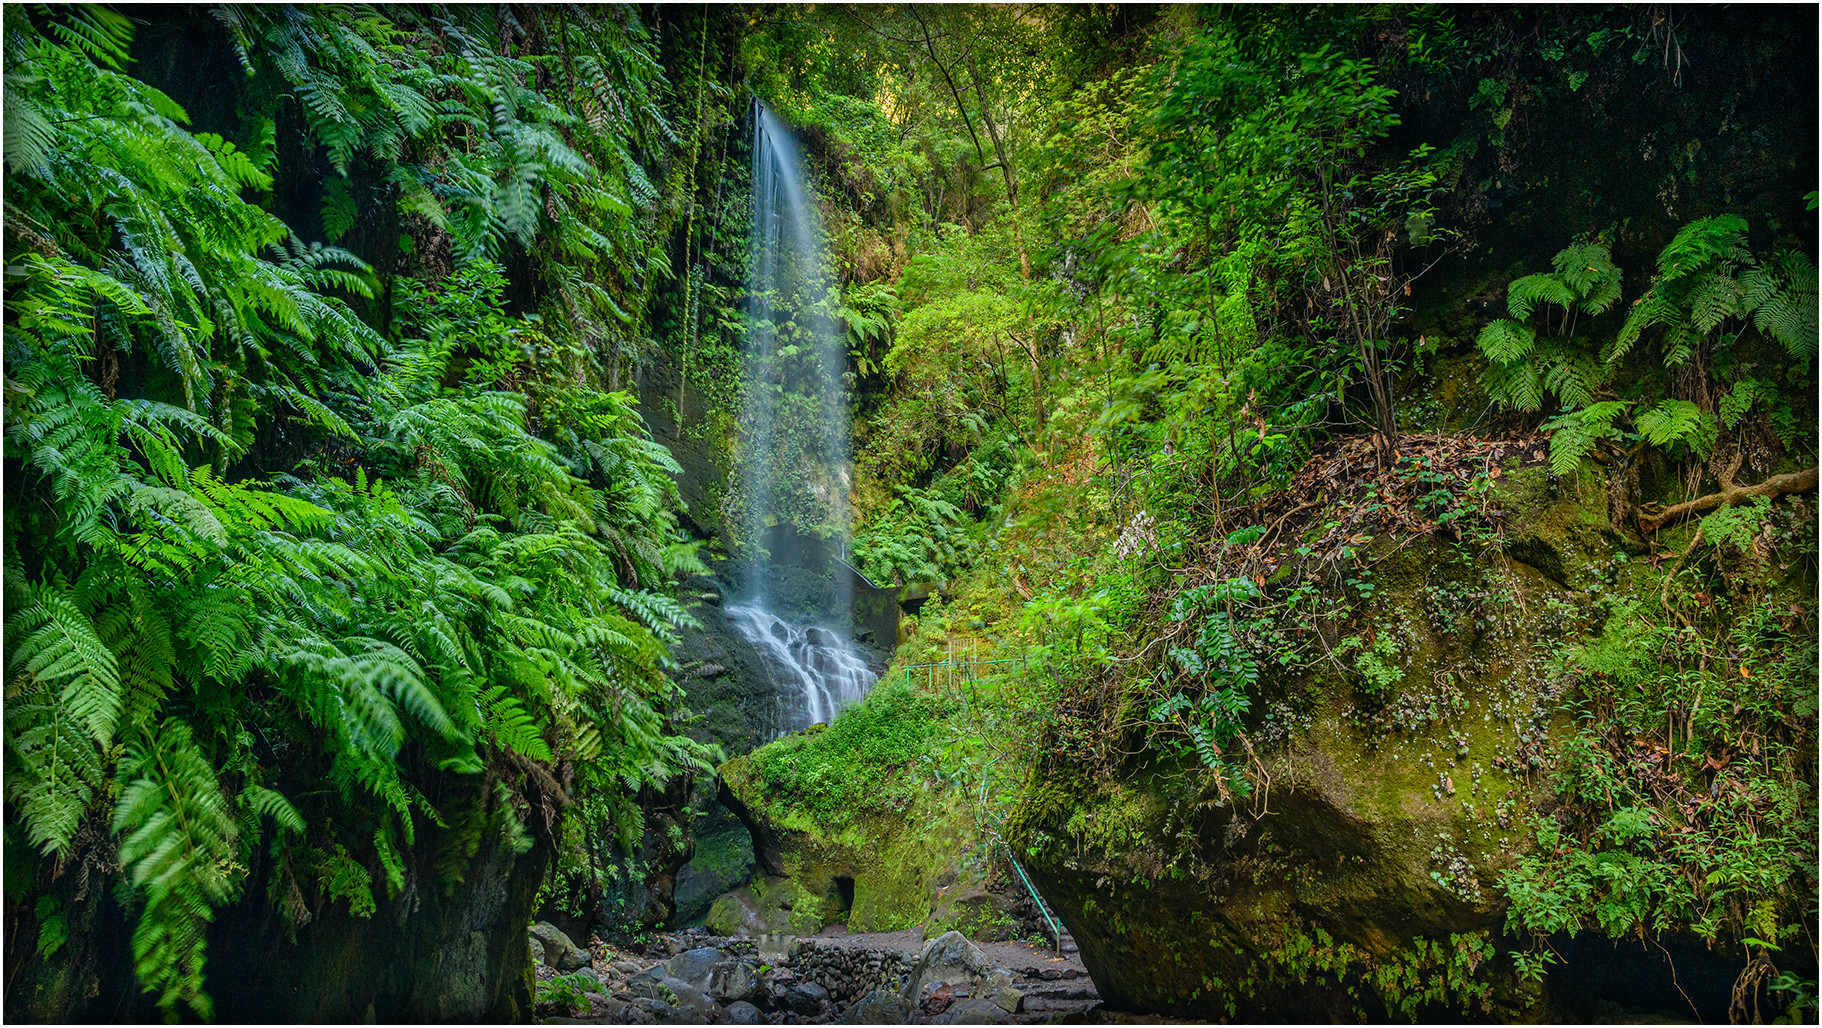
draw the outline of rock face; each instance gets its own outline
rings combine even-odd
[[[1067,761],[1052,761],[1013,818],[1008,838],[1035,851],[1025,866],[1073,935],[1104,999],[1118,1008],[1186,1017],[1351,1019],[1401,1013],[1534,1020],[1543,995],[1503,967],[1496,942],[1505,915],[1497,878],[1529,844],[1512,815],[1553,802],[1553,784],[1528,761],[1550,728],[1558,689],[1540,655],[1549,636],[1540,619],[1552,604],[1580,603],[1590,567],[1612,555],[1600,491],[1552,496],[1540,468],[1515,473],[1501,495],[1515,516],[1506,533],[1525,559],[1475,562],[1439,539],[1416,539],[1383,550],[1369,623],[1351,631],[1399,634],[1392,684],[1372,701],[1378,721],[1365,719],[1361,680],[1324,669],[1303,680],[1261,684],[1264,701],[1296,694],[1309,713],[1280,726],[1280,742],[1258,754],[1270,791],[1242,797],[1200,767],[1195,757],[1128,766],[1110,780],[1076,780]],[[1452,981],[1440,996],[1417,997],[1409,982]],[[1496,598],[1473,608],[1444,605],[1477,590]]]

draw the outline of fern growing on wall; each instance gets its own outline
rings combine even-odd
[[[581,788],[602,792],[586,832],[623,837],[637,822],[636,791],[706,767],[712,753],[675,733],[668,649],[691,618],[668,594],[674,576],[703,569],[676,529],[676,463],[649,438],[628,397],[523,366],[521,347],[542,329],[502,314],[505,277],[483,255],[543,238],[546,185],[602,188],[559,131],[573,117],[531,86],[531,70],[453,15],[438,24],[473,81],[409,78],[421,64],[374,59],[405,37],[385,19],[283,9],[225,12],[252,68],[283,67],[333,165],[370,161],[408,179],[407,151],[466,118],[464,104],[495,105],[487,172],[444,168],[472,191],[402,192],[407,204],[434,198],[474,259],[443,285],[397,290],[396,326],[423,335],[382,336],[350,306],[374,295],[375,274],[350,252],[298,238],[281,219],[242,198],[272,188],[268,145],[191,132],[181,106],[123,72],[131,25],[100,9],[6,13],[8,105],[6,454],[24,470],[8,480],[5,780],[9,824],[43,862],[34,889],[71,863],[118,875],[138,981],[170,1016],[210,1016],[207,936],[218,911],[243,897],[253,864],[268,867],[266,897],[291,931],[312,918],[311,897],[369,916],[406,887],[408,851],[431,825],[467,840],[434,859],[440,874],[458,878],[478,839],[476,812],[432,806],[438,775],[481,776],[480,803],[504,796],[508,844],[529,846],[532,811],[561,811]],[[364,209],[332,190],[331,235]],[[260,449],[276,437],[297,445],[278,476]]]
[[[1494,320],[1476,340],[1488,363],[1486,382],[1494,399],[1517,411],[1537,411],[1553,396],[1560,412],[1541,426],[1550,433],[1553,472],[1568,475],[1604,441],[1630,448],[1650,447],[1706,459],[1727,432],[1742,428],[1749,416],[1761,416],[1778,437],[1790,440],[1797,426],[1785,383],[1803,383],[1817,345],[1816,273],[1813,264],[1800,253],[1782,252],[1763,265],[1746,248],[1747,222],[1734,214],[1690,222],[1660,253],[1654,284],[1634,303],[1624,324],[1603,345],[1574,333],[1579,316],[1603,314],[1620,298],[1620,274],[1604,247],[1590,243],[1572,245],[1555,256],[1553,272],[1522,277],[1508,286],[1509,319]],[[1606,387],[1646,338],[1656,342],[1643,378],[1647,395],[1615,399]]]
[[[1553,271],[1521,277],[1508,286],[1508,318],[1492,321],[1479,335],[1476,343],[1489,362],[1486,381],[1491,397],[1519,411],[1538,411],[1551,396],[1564,406],[1584,407],[1592,403],[1611,373],[1594,358],[1587,338],[1577,334],[1582,319],[1604,313],[1619,299],[1621,276],[1606,247],[1592,242],[1573,244],[1553,257]]]

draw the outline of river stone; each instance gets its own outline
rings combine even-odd
[[[680,1014],[685,1015],[688,1022],[702,1023],[708,1011],[717,1005],[701,991],[686,981],[673,977],[667,977],[660,983],[675,996],[674,1005]]]
[[[725,959],[721,951],[713,947],[697,947],[672,957],[663,964],[664,976],[680,979],[699,991],[707,988],[715,966]]]
[[[805,982],[789,986],[784,991],[782,999],[785,1005],[792,1011],[802,1016],[814,1016],[820,1012],[828,994],[826,989],[813,982]]]
[[[843,1024],[903,1024],[909,1021],[908,1013],[890,990],[879,988],[873,990],[849,1007],[835,1022]]]
[[[539,921],[530,926],[529,935],[541,946],[543,963],[561,972],[568,972],[590,965],[589,954],[571,941],[567,935],[549,922]]]
[[[765,1023],[763,1016],[757,1007],[748,1002],[740,1001],[729,1004],[724,1011],[724,1023],[744,1025],[755,1025]]]
[[[746,964],[733,961],[725,961],[712,968],[708,984],[708,994],[718,1002],[728,1003],[752,1000],[761,993],[761,983],[753,968]]]

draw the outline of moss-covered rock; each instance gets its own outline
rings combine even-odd
[[[1030,856],[1026,866],[1075,937],[1103,998],[1116,1007],[1184,1016],[1345,1018],[1419,1015],[1530,1020],[1541,1013],[1542,992],[1515,974],[1498,939],[1505,913],[1498,878],[1530,844],[1524,816],[1553,805],[1554,784],[1539,761],[1564,683],[1551,663],[1589,589],[1610,576],[1615,547],[1600,491],[1519,470],[1494,495],[1522,552],[1470,547],[1433,537],[1375,540],[1371,598],[1338,630],[1330,658],[1295,676],[1261,683],[1262,696],[1284,698],[1250,732],[1262,744],[1250,759],[1254,790],[1202,766],[1196,755],[1151,746],[1112,773],[1053,758],[1038,767],[1009,826],[1009,837]]]
[[[891,679],[832,723],[790,736],[719,768],[721,801],[748,825],[760,871],[792,885],[789,926],[803,932],[842,920],[854,931],[893,931],[925,924],[938,886],[954,881],[961,856],[975,846],[975,830],[961,802],[922,769],[941,720],[942,702]]]

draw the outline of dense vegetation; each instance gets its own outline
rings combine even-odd
[[[1094,791],[1143,770],[1192,814],[1261,802],[1266,757],[1310,723],[1322,682],[1351,689],[1350,724],[1391,741],[1447,722],[1460,691],[1407,678],[1423,627],[1476,640],[1519,597],[1504,489],[1528,467],[1538,495],[1585,495],[1612,564],[1551,571],[1581,599],[1552,598],[1507,646],[1514,680],[1550,682],[1548,698],[1512,697],[1512,717],[1538,732],[1488,777],[1554,775],[1554,803],[1482,818],[1532,846],[1500,878],[1503,968],[1543,976],[1562,936],[1700,941],[1740,963],[1747,994],[1812,1017],[1816,894],[1816,316],[1813,40],[1771,16],[1652,9],[1192,9],[1098,6],[717,9],[225,7],[146,25],[99,7],[6,9],[6,833],[9,999],[61,1017],[85,1002],[103,892],[126,913],[136,983],[168,1014],[210,1015],[210,927],[225,910],[273,910],[284,931],[409,901],[408,870],[453,889],[488,839],[557,859],[547,889],[570,903],[627,876],[647,819],[720,759],[668,674],[678,640],[697,626],[675,587],[752,544],[737,482],[749,103],[761,99],[802,130],[833,249],[854,417],[852,522],[797,525],[844,542],[874,582],[945,586],[909,623],[901,663],[965,652],[1007,660],[959,695],[898,678],[821,733],[762,750],[750,767],[802,820],[834,832],[951,788],[978,834],[1027,846],[1145,848],[1134,821],[1080,812],[1066,841],[1028,829],[1065,781]],[[1458,977],[1449,987],[1374,986],[1391,1013],[1484,1002],[1487,988]],[[1413,538],[1439,547],[1417,586],[1374,577]],[[1435,880],[1478,902],[1480,886],[1439,843]],[[1342,946],[1320,968],[1355,986],[1376,972]]]

